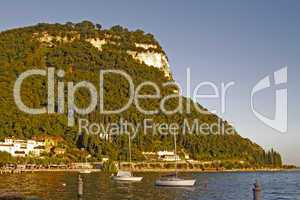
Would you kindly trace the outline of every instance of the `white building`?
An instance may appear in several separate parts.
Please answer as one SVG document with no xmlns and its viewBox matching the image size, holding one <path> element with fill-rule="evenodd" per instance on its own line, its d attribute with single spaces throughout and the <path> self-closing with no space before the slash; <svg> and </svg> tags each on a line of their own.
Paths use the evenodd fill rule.
<svg viewBox="0 0 300 200">
<path fill-rule="evenodd" d="M 45 149 L 45 143 L 40 141 L 30 140 L 22 140 L 10 138 L 5 138 L 4 142 L 0 142 L 0 151 L 6 152 L 11 154 L 13 156 L 19 156 L 23 157 L 29 155 L 35 156 L 39 156 Z"/>
<path fill-rule="evenodd" d="M 169 162 L 172 161 L 177 161 L 175 160 L 179 161 L 181 160 L 179 156 L 178 155 L 173 152 L 175 151 L 158 151 L 157 153 L 158 157 L 160 160 Z"/>
<path fill-rule="evenodd" d="M 157 154 L 159 157 L 164 156 L 171 156 L 175 155 L 174 152 L 175 151 L 158 151 Z"/>
</svg>

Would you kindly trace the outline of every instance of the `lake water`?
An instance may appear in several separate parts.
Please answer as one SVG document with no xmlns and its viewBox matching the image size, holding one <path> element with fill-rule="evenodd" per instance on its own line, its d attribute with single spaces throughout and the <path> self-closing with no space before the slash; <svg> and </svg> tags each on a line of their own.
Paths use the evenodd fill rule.
<svg viewBox="0 0 300 200">
<path fill-rule="evenodd" d="M 84 183 L 84 195 L 83 200 L 102 200 L 111 199 L 115 200 L 126 199 L 169 200 L 179 200 L 183 199 L 194 200 L 253 200 L 252 190 L 254 181 L 258 179 L 262 187 L 262 192 L 263 200 L 300 200 L 300 171 L 295 171 L 291 172 L 281 172 L 237 173 L 192 173 L 180 174 L 183 176 L 196 178 L 197 182 L 196 186 L 192 188 L 163 188 L 154 186 L 154 181 L 161 175 L 158 173 L 137 173 L 145 177 L 141 183 L 122 184 L 115 182 L 110 179 L 109 175 L 101 173 L 95 173 L 83 175 Z M 0 175 L 0 194 L 7 192 L 15 192 L 23 195 L 27 197 L 39 197 L 40 199 L 67 200 L 77 199 L 77 178 L 78 174 L 74 172 L 37 172 L 24 174 L 4 175 Z"/>
</svg>

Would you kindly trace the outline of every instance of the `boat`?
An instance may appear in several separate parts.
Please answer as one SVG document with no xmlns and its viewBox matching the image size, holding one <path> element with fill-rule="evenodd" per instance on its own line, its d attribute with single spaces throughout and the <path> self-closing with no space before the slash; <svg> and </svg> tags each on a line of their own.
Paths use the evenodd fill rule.
<svg viewBox="0 0 300 200">
<path fill-rule="evenodd" d="M 175 163 L 175 173 L 169 176 L 166 176 L 159 179 L 155 181 L 155 185 L 158 186 L 175 187 L 190 187 L 195 185 L 196 181 L 195 179 L 186 179 L 180 178 L 178 177 L 177 168 L 177 151 L 176 138 L 176 134 L 174 134 L 174 145 Z"/>
<path fill-rule="evenodd" d="M 129 171 L 120 171 L 116 174 L 118 175 L 111 177 L 114 179 L 112 180 L 118 181 L 133 182 L 138 182 L 142 180 L 143 178 L 144 177 L 139 177 L 133 176 L 131 172 Z"/>
<path fill-rule="evenodd" d="M 85 159 L 85 167 L 87 167 L 86 169 L 84 169 L 80 170 L 80 174 L 89 174 L 93 172 L 89 169 L 88 168 L 87 166 L 88 164 L 87 159 L 88 155 Z"/>
<path fill-rule="evenodd" d="M 185 187 L 194 186 L 196 181 L 195 179 L 186 179 L 178 178 L 177 176 L 173 176 L 175 177 L 162 178 L 158 180 L 156 180 L 155 185 L 158 186 L 177 187 Z"/>
<path fill-rule="evenodd" d="M 117 175 L 114 176 L 113 174 L 112 179 L 116 181 L 133 182 L 137 182 L 142 181 L 143 177 L 139 177 L 133 176 L 132 172 L 131 171 L 132 171 L 131 167 L 132 169 L 131 152 L 131 139 L 130 134 L 128 134 L 128 138 L 129 154 L 130 170 L 130 171 L 118 171 Z"/>
<path fill-rule="evenodd" d="M 88 174 L 92 173 L 92 171 L 87 169 L 83 169 L 85 170 L 81 170 L 80 173 L 81 174 Z"/>
</svg>

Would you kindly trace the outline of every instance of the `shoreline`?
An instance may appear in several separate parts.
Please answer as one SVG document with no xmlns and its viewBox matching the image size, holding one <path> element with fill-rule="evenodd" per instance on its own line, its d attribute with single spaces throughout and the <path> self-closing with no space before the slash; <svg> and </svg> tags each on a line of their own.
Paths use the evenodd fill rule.
<svg viewBox="0 0 300 200">
<path fill-rule="evenodd" d="M 201 170 L 203 169 L 178 169 L 177 171 L 181 173 L 187 173 L 191 172 L 202 173 L 214 173 L 231 172 L 276 172 L 287 171 L 289 170 L 281 169 L 259 169 L 255 170 L 251 169 L 239 169 L 225 170 L 207 169 Z M 133 172 L 162 172 L 160 173 L 169 172 L 173 172 L 176 170 L 174 169 L 144 169 L 142 170 L 133 170 Z"/>
<path fill-rule="evenodd" d="M 231 173 L 238 172 L 236 173 L 243 172 L 280 172 L 297 171 L 297 169 L 240 169 L 224 170 L 208 169 L 204 170 L 200 169 L 178 169 L 177 171 L 181 173 Z M 2 173 L 0 174 L 5 174 L 9 173 L 10 174 L 27 173 L 42 172 L 75 172 L 79 173 L 86 169 L 25 169 L 21 170 L 0 170 Z M 173 169 L 135 169 L 131 171 L 137 173 L 168 173 L 176 171 Z M 89 171 L 94 172 L 100 172 L 107 173 L 105 172 L 104 172 L 100 169 L 88 169 Z M 127 170 L 125 169 L 120 169 L 123 170 Z"/>
</svg>

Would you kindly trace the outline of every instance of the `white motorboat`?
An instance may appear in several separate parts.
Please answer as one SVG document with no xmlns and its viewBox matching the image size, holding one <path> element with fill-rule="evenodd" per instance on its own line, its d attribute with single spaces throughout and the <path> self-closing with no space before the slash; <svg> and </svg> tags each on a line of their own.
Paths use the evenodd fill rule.
<svg viewBox="0 0 300 200">
<path fill-rule="evenodd" d="M 127 171 L 119 171 L 116 176 L 112 176 L 112 179 L 116 181 L 134 182 L 138 182 L 142 180 L 144 178 L 142 177 L 137 177 L 133 176 L 131 172 Z"/>
</svg>

